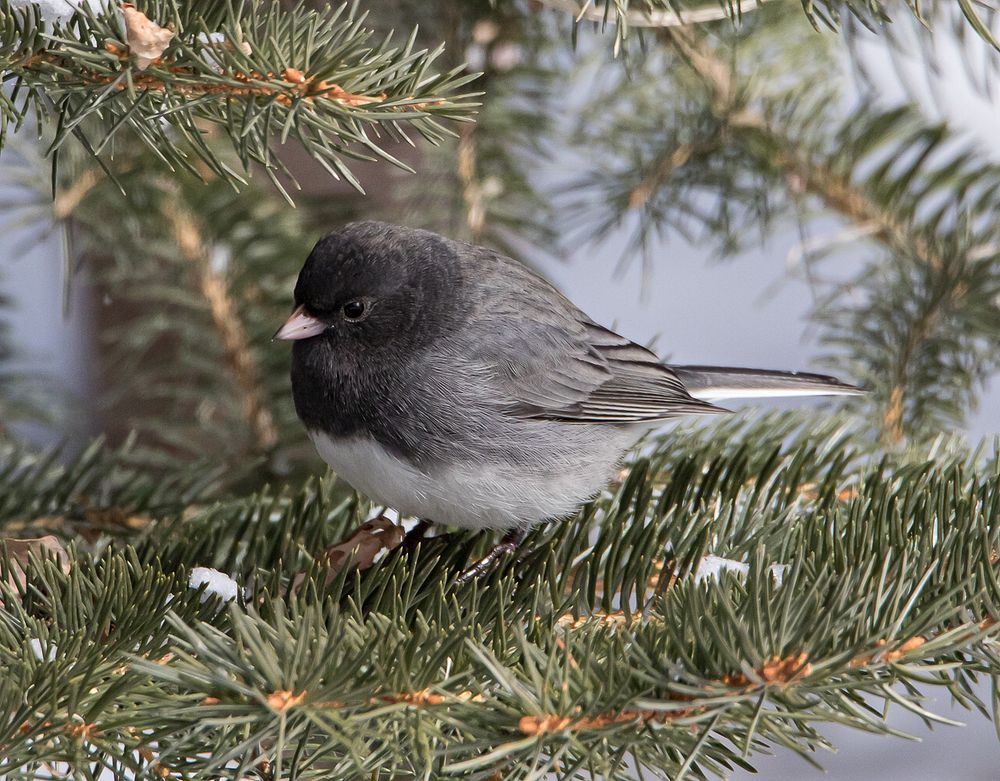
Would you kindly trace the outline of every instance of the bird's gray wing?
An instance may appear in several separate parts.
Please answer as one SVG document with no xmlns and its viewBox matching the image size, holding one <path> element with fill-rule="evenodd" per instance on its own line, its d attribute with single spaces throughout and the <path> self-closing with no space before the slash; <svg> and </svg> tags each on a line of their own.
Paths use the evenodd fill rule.
<svg viewBox="0 0 1000 781">
<path fill-rule="evenodd" d="M 690 396 L 677 376 L 650 351 L 611 331 L 587 320 L 580 320 L 581 332 L 571 341 L 571 350 L 547 352 L 548 358 L 540 361 L 537 353 L 530 354 L 536 359 L 522 359 L 516 364 L 515 375 L 510 376 L 513 400 L 508 411 L 521 417 L 587 423 L 625 424 L 665 419 L 685 414 L 721 412 L 720 408 Z"/>
<path fill-rule="evenodd" d="M 490 375 L 490 383 L 508 413 L 523 418 L 585 423 L 625 424 L 661 420 L 685 414 L 722 412 L 721 408 L 691 396 L 675 373 L 660 361 L 655 354 L 607 328 L 597 325 L 541 278 L 516 262 L 500 257 L 505 266 L 496 276 L 484 272 L 477 283 L 478 302 L 473 339 L 465 356 Z M 517 286 L 514 294 L 510 282 Z"/>
</svg>

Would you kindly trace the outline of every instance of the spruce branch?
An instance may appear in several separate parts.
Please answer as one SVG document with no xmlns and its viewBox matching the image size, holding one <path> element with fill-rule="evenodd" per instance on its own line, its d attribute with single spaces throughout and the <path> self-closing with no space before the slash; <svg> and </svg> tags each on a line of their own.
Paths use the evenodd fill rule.
<svg viewBox="0 0 1000 781">
<path fill-rule="evenodd" d="M 609 25 L 615 26 L 615 54 L 619 52 L 631 28 L 675 29 L 721 21 L 729 21 L 735 25 L 741 24 L 745 16 L 757 10 L 766 0 L 729 2 L 717 5 L 679 3 L 674 0 L 641 0 L 637 2 L 626 2 L 582 0 L 540 0 L 540 5 L 572 15 L 575 24 L 592 22 L 600 25 L 602 31 Z M 801 4 L 809 21 L 815 29 L 839 30 L 843 27 L 852 28 L 854 21 L 868 31 L 879 32 L 892 38 L 893 23 L 900 20 L 899 6 L 878 0 L 862 5 L 850 4 L 845 7 L 828 0 Z M 995 3 L 958 0 L 954 3 L 931 3 L 930 7 L 913 2 L 902 3 L 917 24 L 929 28 L 934 21 L 942 21 L 943 12 L 952 11 L 965 23 L 965 27 L 995 50 L 1000 48 L 993 31 L 1000 8 Z"/>
<path fill-rule="evenodd" d="M 970 454 L 949 441 L 883 456 L 843 418 L 818 420 L 813 412 L 673 431 L 627 468 L 619 486 L 573 518 L 533 533 L 527 555 L 465 589 L 447 587 L 486 540 L 467 537 L 392 555 L 365 572 L 341 572 L 324 586 L 323 569 L 313 569 L 299 595 L 288 594 L 291 580 L 327 536 L 349 530 L 366 509 L 325 484 L 231 500 L 183 514 L 163 512 L 138 549 L 120 545 L 94 559 L 71 546 L 68 575 L 49 562 L 28 563 L 25 589 L 0 585 L 0 659 L 6 670 L 0 690 L 32 695 L 0 697 L 0 737 L 5 777 L 28 778 L 44 764 L 82 773 L 103 766 L 116 778 L 164 773 L 240 777 L 270 773 L 317 779 L 494 774 L 513 780 L 551 771 L 566 777 L 721 776 L 774 745 L 808 754 L 826 743 L 816 729 L 828 721 L 891 734 L 881 711 L 862 702 L 891 702 L 935 719 L 913 687 L 935 686 L 988 715 L 969 683 L 997 673 L 999 488 L 996 456 Z M 214 565 L 250 590 L 246 602 L 222 603 L 190 569 Z M 698 562 L 710 553 L 746 563 L 746 569 L 696 577 Z M 779 583 L 769 564 L 789 565 Z"/>
<path fill-rule="evenodd" d="M 71 219 L 74 213 L 83 201 L 102 180 L 104 176 L 103 170 L 99 168 L 87 168 L 68 185 L 58 191 L 52 201 L 52 212 L 55 222 L 63 222 Z"/>
<path fill-rule="evenodd" d="M 802 144 L 774 125 L 759 111 L 745 110 L 729 111 L 728 107 L 733 98 L 733 80 L 729 67 L 715 56 L 696 35 L 683 30 L 670 32 L 671 40 L 710 90 L 713 105 L 724 114 L 728 127 L 754 131 L 765 136 L 775 165 L 784 173 L 790 188 L 817 196 L 826 207 L 862 227 L 872 226 L 875 230 L 868 234 L 886 243 L 893 251 L 907 255 L 928 266 L 932 272 L 940 272 L 947 261 L 911 222 L 902 220 L 890 209 L 878 204 L 857 184 L 849 179 L 849 172 L 836 174 L 829 165 L 815 159 Z M 904 438 L 905 398 L 909 383 L 910 365 L 923 344 L 933 338 L 942 318 L 942 310 L 957 305 L 966 287 L 960 283 L 939 298 L 910 324 L 899 347 L 881 421 L 882 435 L 887 442 L 898 443 Z"/>
<path fill-rule="evenodd" d="M 200 136 L 206 124 L 225 135 L 245 172 L 258 163 L 273 177 L 284 168 L 274 153 L 276 144 L 294 138 L 332 175 L 360 187 L 344 158 L 381 159 L 403 165 L 385 150 L 384 139 L 408 141 L 406 127 L 437 143 L 449 134 L 439 120 L 467 120 L 474 105 L 456 91 L 471 79 L 458 68 L 442 75 L 429 72 L 440 51 L 415 51 L 413 37 L 398 47 L 387 38 L 376 44 L 354 4 L 314 11 L 302 5 L 287 9 L 269 0 L 233 5 L 157 0 L 136 8 L 111 2 L 95 10 L 88 4 L 81 5 L 67 22 L 47 22 L 36 5 L 0 12 L 0 67 L 13 86 L 9 97 L 0 101 L 1 148 L 11 127 L 18 130 L 32 110 L 42 128 L 56 128 L 49 152 L 56 153 L 71 136 L 96 156 L 112 148 L 112 140 L 126 129 L 171 165 L 195 170 L 191 158 L 199 159 L 217 175 L 235 183 L 243 179 Z M 153 50 L 141 46 L 160 29 L 164 34 Z M 135 16 L 146 25 L 140 39 Z"/>
<path fill-rule="evenodd" d="M 131 464 L 134 441 L 111 450 L 98 439 L 74 457 L 57 449 L 41 452 L 13 443 L 0 443 L 0 536 L 15 536 L 54 532 L 65 538 L 82 537 L 94 540 L 103 535 L 133 535 L 149 526 L 152 517 L 166 517 L 218 496 L 224 470 L 201 460 L 158 479 L 139 472 Z"/>
</svg>

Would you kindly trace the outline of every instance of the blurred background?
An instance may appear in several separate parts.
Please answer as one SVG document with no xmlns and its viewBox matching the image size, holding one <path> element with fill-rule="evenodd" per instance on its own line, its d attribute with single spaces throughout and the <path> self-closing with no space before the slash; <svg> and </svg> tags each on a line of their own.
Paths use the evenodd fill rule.
<svg viewBox="0 0 1000 781">
<path fill-rule="evenodd" d="M 198 177 L 173 173 L 140 145 L 121 144 L 107 162 L 117 182 L 79 150 L 64 146 L 53 200 L 47 162 L 26 131 L 5 152 L 0 167 L 4 236 L 0 249 L 0 435 L 75 451 L 99 436 L 130 445 L 131 458 L 154 471 L 203 460 L 226 467 L 228 491 L 292 482 L 323 470 L 294 417 L 287 380 L 288 348 L 268 339 L 290 308 L 294 276 L 316 239 L 351 218 L 385 219 L 500 248 L 539 269 L 593 318 L 679 362 L 827 371 L 874 390 L 857 408 L 887 448 L 961 431 L 972 444 L 1000 433 L 1000 265 L 997 55 L 956 13 L 934 10 L 934 35 L 905 15 L 875 33 L 846 15 L 840 31 L 815 30 L 798 4 L 777 0 L 745 11 L 742 21 L 620 30 L 585 23 L 575 30 L 563 3 L 395 2 L 372 3 L 370 23 L 380 29 L 419 27 L 424 44 L 446 43 L 445 61 L 484 73 L 472 86 L 485 93 L 479 120 L 459 127 L 452 141 L 391 149 L 414 173 L 363 160 L 352 167 L 367 194 L 332 179 L 292 142 L 278 148 L 294 207 L 261 174 L 239 193 L 204 169 Z M 840 754 L 817 757 L 829 779 L 994 779 L 1000 775 L 1000 744 L 989 721 L 938 700 L 928 708 L 970 725 L 929 731 L 916 716 L 896 714 L 893 724 L 923 739 L 922 744 L 829 729 Z M 820 771 L 781 753 L 756 760 L 762 778 L 820 778 Z"/>
</svg>

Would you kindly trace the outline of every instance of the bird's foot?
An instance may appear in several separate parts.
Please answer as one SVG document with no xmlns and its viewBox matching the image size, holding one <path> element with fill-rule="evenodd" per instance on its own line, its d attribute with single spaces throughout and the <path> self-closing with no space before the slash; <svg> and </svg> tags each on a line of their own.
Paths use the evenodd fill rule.
<svg viewBox="0 0 1000 781">
<path fill-rule="evenodd" d="M 346 568 L 351 567 L 363 570 L 370 568 L 383 551 L 389 553 L 404 543 L 406 535 L 403 529 L 385 517 L 381 516 L 363 524 L 343 540 L 327 548 L 319 558 L 329 566 L 326 581 L 327 585 L 341 572 Z M 296 593 L 303 587 L 304 574 L 300 573 L 294 578 L 293 589 Z"/>
<path fill-rule="evenodd" d="M 486 555 L 473 565 L 462 572 L 455 581 L 455 586 L 463 586 L 475 579 L 482 577 L 495 567 L 501 557 L 515 553 L 526 535 L 522 530 L 515 529 L 508 532 L 495 547 L 489 551 Z"/>
</svg>

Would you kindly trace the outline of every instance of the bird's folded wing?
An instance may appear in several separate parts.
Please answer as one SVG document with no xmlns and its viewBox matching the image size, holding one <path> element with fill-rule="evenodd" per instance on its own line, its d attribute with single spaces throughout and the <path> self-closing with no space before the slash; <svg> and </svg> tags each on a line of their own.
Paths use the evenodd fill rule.
<svg viewBox="0 0 1000 781">
<path fill-rule="evenodd" d="M 465 337 L 461 358 L 470 362 L 470 374 L 486 376 L 492 398 L 499 398 L 506 413 L 520 417 L 584 423 L 626 424 L 660 420 L 684 414 L 724 411 L 708 402 L 691 397 L 676 374 L 650 351 L 604 327 L 597 325 L 546 281 L 526 267 L 489 250 L 477 249 L 470 257 L 470 273 L 477 274 L 476 302 L 472 319 L 476 327 L 462 329 Z"/>
<path fill-rule="evenodd" d="M 721 412 L 720 408 L 692 397 L 675 374 L 650 351 L 582 317 L 570 320 L 540 313 L 539 317 L 523 327 L 515 338 L 506 341 L 502 360 L 494 363 L 495 378 L 508 413 L 524 418 L 586 423 L 626 424 L 665 419 L 684 414 Z"/>
</svg>

